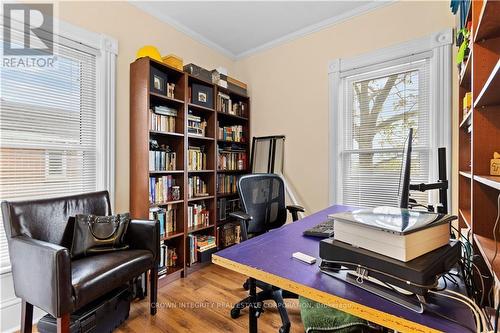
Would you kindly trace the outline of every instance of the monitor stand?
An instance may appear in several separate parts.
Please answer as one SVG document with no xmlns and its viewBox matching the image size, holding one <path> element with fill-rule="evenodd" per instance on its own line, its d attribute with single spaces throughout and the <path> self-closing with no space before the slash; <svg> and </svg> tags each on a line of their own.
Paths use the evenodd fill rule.
<svg viewBox="0 0 500 333">
<path fill-rule="evenodd" d="M 331 270 L 320 270 L 326 274 L 363 289 L 369 292 L 377 295 L 385 299 L 418 313 L 423 313 L 424 309 L 422 303 L 425 303 L 423 296 L 417 295 L 410 292 L 405 296 L 402 291 L 398 292 L 391 288 L 382 285 L 381 282 L 375 283 L 366 278 L 362 279 L 353 271 L 345 272 L 347 271 L 341 271 L 335 272 Z"/>
</svg>

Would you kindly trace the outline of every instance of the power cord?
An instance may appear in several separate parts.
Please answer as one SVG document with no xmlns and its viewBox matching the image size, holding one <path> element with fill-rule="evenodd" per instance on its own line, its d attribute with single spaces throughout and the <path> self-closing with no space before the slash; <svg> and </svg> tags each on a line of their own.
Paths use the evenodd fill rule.
<svg viewBox="0 0 500 333">
<path fill-rule="evenodd" d="M 493 263 L 496 258 L 498 253 L 497 234 L 497 226 L 500 219 L 500 195 L 499 193 L 497 200 L 497 216 L 493 229 L 493 235 L 495 243 L 495 250 L 494 255 L 491 260 L 490 263 L 491 266 L 493 266 Z"/>
</svg>

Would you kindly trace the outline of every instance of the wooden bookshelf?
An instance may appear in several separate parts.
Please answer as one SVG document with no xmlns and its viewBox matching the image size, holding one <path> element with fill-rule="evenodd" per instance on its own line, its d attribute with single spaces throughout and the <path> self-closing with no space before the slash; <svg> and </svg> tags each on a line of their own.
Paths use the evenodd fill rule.
<svg viewBox="0 0 500 333">
<path fill-rule="evenodd" d="M 459 220 L 462 227 L 469 226 L 472 230 L 474 244 L 478 253 L 483 257 L 486 266 L 495 278 L 500 278 L 500 254 L 492 261 L 496 247 L 500 253 L 500 233 L 497 229 L 497 242 L 494 241 L 493 227 L 497 216 L 497 199 L 500 192 L 500 176 L 490 176 L 490 161 L 495 151 L 500 151 L 500 98 L 500 19 L 500 2 L 488 0 L 471 2 L 471 10 L 467 18 L 472 24 L 470 47 L 470 53 L 459 79 L 459 105 L 462 106 L 462 100 L 466 92 L 472 92 L 472 108 L 469 113 L 461 117 L 459 133 Z M 462 116 L 462 107 L 458 109 Z"/>
<path fill-rule="evenodd" d="M 228 220 L 219 222 L 217 207 L 217 200 L 238 198 L 236 194 L 217 194 L 217 174 L 226 174 L 238 176 L 248 172 L 247 166 L 242 170 L 229 170 L 219 171 L 218 162 L 219 147 L 236 147 L 247 153 L 247 165 L 249 160 L 250 116 L 249 97 L 233 92 L 149 58 L 139 58 L 130 65 L 130 209 L 132 218 L 149 219 L 149 208 L 171 206 L 177 209 L 176 231 L 163 235 L 160 240 L 170 248 L 175 248 L 178 257 L 176 267 L 169 267 L 161 277 L 160 284 L 168 283 L 180 277 L 184 277 L 202 267 L 204 263 L 189 264 L 188 235 L 193 234 L 217 236 L 219 226 L 225 224 Z M 171 176 L 180 187 L 181 199 L 157 203 L 149 203 L 149 177 L 159 178 L 163 176 Z M 154 139 L 160 144 L 167 145 L 176 152 L 176 170 L 150 170 L 149 161 L 149 139 Z M 174 131 L 154 131 L 150 129 L 150 110 L 155 106 L 166 106 L 177 110 Z M 159 71 L 167 76 L 168 83 L 175 83 L 175 92 L 173 97 L 168 97 L 164 94 L 153 92 L 150 86 L 151 70 Z M 229 95 L 234 102 L 244 101 L 246 108 L 244 116 L 219 112 L 217 106 L 217 97 L 219 92 Z M 204 225 L 188 227 L 188 205 L 199 204 L 203 202 L 209 213 L 209 223 Z M 218 123 L 224 126 L 242 125 L 245 130 L 245 142 L 236 143 L 231 141 L 225 141 L 218 138 Z M 190 94 L 193 83 L 204 85 L 213 92 L 213 105 L 202 106 L 192 103 Z M 188 147 L 203 147 L 206 157 L 206 167 L 202 170 L 189 170 L 188 165 Z M 190 198 L 188 192 L 189 177 L 200 177 L 206 184 L 208 195 Z M 188 131 L 188 118 L 190 114 L 201 117 L 207 123 L 204 136 L 195 135 Z"/>
</svg>

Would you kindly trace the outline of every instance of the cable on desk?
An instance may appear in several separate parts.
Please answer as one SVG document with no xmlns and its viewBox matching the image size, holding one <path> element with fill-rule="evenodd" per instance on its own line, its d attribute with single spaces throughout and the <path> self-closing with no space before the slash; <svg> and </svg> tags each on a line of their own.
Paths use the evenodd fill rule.
<svg viewBox="0 0 500 333">
<path fill-rule="evenodd" d="M 487 321 L 483 313 L 477 304 L 471 299 L 467 297 L 466 296 L 452 290 L 445 290 L 444 292 L 453 294 L 460 298 L 469 303 L 475 308 L 481 319 L 481 323 L 483 330 L 486 330 L 488 328 L 487 323 Z"/>
<path fill-rule="evenodd" d="M 467 302 L 460 298 L 445 294 L 441 292 L 435 292 L 430 290 L 429 293 L 430 293 L 442 296 L 448 298 L 453 299 L 462 303 L 469 307 L 473 314 L 474 314 L 476 325 L 476 333 L 481 333 L 481 321 L 479 317 L 479 315 L 474 307 Z"/>
<path fill-rule="evenodd" d="M 494 255 L 491 260 L 490 263 L 490 264 L 493 268 L 493 263 L 496 258 L 498 253 L 497 234 L 497 226 L 500 219 L 500 195 L 499 193 L 497 200 L 497 216 L 493 229 L 493 235 L 495 243 L 495 250 Z"/>
</svg>

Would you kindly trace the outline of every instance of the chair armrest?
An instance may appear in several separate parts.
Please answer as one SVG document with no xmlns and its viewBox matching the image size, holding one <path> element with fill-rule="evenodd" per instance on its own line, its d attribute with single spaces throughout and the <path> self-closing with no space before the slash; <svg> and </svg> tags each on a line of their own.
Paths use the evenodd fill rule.
<svg viewBox="0 0 500 333">
<path fill-rule="evenodd" d="M 253 219 L 254 218 L 250 215 L 244 212 L 240 211 L 235 211 L 237 212 L 233 212 L 229 213 L 229 216 L 233 217 L 239 220 L 239 222 L 241 230 L 240 229 L 241 236 L 241 240 L 244 241 L 248 239 L 248 228 L 247 223 Z"/>
<path fill-rule="evenodd" d="M 253 219 L 254 218 L 250 215 L 244 212 L 240 211 L 235 211 L 237 212 L 233 212 L 229 213 L 229 216 L 236 218 L 240 220 L 249 221 Z"/>
<path fill-rule="evenodd" d="M 71 274 L 71 261 L 69 251 L 67 248 L 21 235 L 10 239 L 10 255 L 15 292 L 16 296 L 56 317 L 73 312 L 73 308 Z"/>
<path fill-rule="evenodd" d="M 131 249 L 136 249 L 149 250 L 153 255 L 153 259 L 157 266 L 159 265 L 160 241 L 159 221 L 155 220 L 138 220 L 134 219 L 131 220 L 127 230 L 126 240 L 129 245 Z"/>
<path fill-rule="evenodd" d="M 293 222 L 294 221 L 296 221 L 299 219 L 298 216 L 298 212 L 305 212 L 305 210 L 302 206 L 296 205 L 288 205 L 287 207 L 286 205 L 287 210 L 291 213 Z"/>
</svg>

